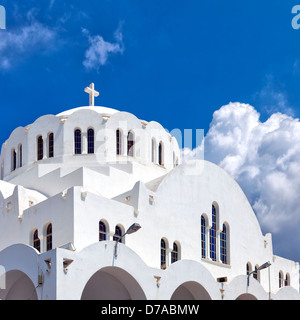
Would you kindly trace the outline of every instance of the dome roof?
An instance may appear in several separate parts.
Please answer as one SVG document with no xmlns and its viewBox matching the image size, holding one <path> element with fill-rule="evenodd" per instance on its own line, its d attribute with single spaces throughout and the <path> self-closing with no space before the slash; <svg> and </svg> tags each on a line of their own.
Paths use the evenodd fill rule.
<svg viewBox="0 0 300 320">
<path fill-rule="evenodd" d="M 69 116 L 75 112 L 81 110 L 86 110 L 84 109 L 93 110 L 100 114 L 112 115 L 120 111 L 118 111 L 118 110 L 106 107 L 100 106 L 82 106 L 84 107 L 79 107 L 70 109 L 62 112 L 56 115 L 57 116 Z"/>
</svg>

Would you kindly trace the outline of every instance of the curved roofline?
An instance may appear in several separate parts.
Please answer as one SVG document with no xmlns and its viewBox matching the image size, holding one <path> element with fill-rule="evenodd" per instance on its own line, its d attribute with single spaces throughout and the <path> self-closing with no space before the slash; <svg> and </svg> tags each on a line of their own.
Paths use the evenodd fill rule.
<svg viewBox="0 0 300 320">
<path fill-rule="evenodd" d="M 80 106 L 82 107 L 71 108 L 73 109 L 66 110 L 58 114 L 55 115 L 59 117 L 62 116 L 68 116 L 72 114 L 77 111 L 86 109 L 95 111 L 100 114 L 107 114 L 112 115 L 120 111 L 115 109 L 102 106 Z"/>
</svg>

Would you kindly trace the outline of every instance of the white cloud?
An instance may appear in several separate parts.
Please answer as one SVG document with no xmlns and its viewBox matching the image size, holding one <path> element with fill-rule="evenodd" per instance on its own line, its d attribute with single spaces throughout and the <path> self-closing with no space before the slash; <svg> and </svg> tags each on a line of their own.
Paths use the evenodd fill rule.
<svg viewBox="0 0 300 320">
<path fill-rule="evenodd" d="M 260 114 L 250 105 L 239 103 L 231 103 L 214 112 L 212 121 L 204 143 L 204 158 L 221 166 L 236 179 L 243 189 L 254 209 L 264 232 L 272 232 L 276 243 L 274 250 L 278 249 L 281 254 L 286 253 L 293 259 L 300 261 L 300 255 L 298 247 L 300 242 L 300 207 L 299 203 L 300 189 L 300 124 L 299 120 L 281 113 L 274 113 L 264 122 L 260 122 Z M 185 151 L 185 155 L 195 156 L 198 150 Z"/>
<path fill-rule="evenodd" d="M 123 53 L 124 51 L 123 40 L 123 36 L 121 30 L 121 26 L 115 31 L 114 36 L 116 42 L 112 43 L 104 40 L 102 36 L 99 35 L 91 36 L 87 29 L 82 29 L 82 33 L 88 38 L 89 46 L 85 53 L 85 58 L 83 64 L 86 69 L 97 69 L 101 66 L 105 65 L 110 54 Z"/>
<path fill-rule="evenodd" d="M 41 49 L 48 50 L 53 40 L 55 39 L 56 35 L 55 31 L 35 20 L 31 20 L 29 24 L 23 26 L 17 29 L 11 30 L 7 30 L 1 33 L 0 48 L 0 68 L 4 69 L 8 69 L 27 54 L 36 51 L 36 49 Z"/>
</svg>

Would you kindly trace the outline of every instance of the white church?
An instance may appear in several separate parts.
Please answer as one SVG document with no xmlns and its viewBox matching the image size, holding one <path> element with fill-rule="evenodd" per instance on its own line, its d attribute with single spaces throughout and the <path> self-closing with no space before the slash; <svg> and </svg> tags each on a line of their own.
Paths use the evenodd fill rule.
<svg viewBox="0 0 300 320">
<path fill-rule="evenodd" d="M 244 193 L 231 176 L 215 164 L 202 160 L 189 161 L 182 163 L 180 150 L 176 138 L 169 134 L 158 122 L 142 120 L 130 113 L 109 108 L 94 106 L 94 98 L 99 95 L 92 84 L 84 90 L 90 95 L 89 106 L 79 107 L 62 112 L 56 115 L 43 115 L 30 125 L 16 128 L 2 146 L 0 160 L 0 299 L 7 300 L 220 300 L 265 300 L 300 299 L 299 288 L 299 263 L 273 254 L 272 237 L 270 233 L 263 234 L 255 214 Z"/>
</svg>

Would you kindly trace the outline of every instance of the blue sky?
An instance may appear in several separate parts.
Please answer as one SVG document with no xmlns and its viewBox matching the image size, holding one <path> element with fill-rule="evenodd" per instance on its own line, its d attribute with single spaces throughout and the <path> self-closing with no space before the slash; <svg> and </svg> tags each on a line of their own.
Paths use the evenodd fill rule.
<svg viewBox="0 0 300 320">
<path fill-rule="evenodd" d="M 210 128 L 219 121 L 221 112 L 213 116 L 216 111 L 234 101 L 239 111 L 245 103 L 253 106 L 249 113 L 259 113 L 259 128 L 276 113 L 288 116 L 297 126 L 300 112 L 300 31 L 292 28 L 292 7 L 300 3 L 288 0 L 259 1 L 165 0 L 91 0 L 87 1 L 45 0 L 0 0 L 0 4 L 6 7 L 6 30 L 0 30 L 0 100 L 1 116 L 0 137 L 4 143 L 14 128 L 32 123 L 37 118 L 45 114 L 56 114 L 64 110 L 88 104 L 88 96 L 83 89 L 92 81 L 101 94 L 95 104 L 130 112 L 142 119 L 159 121 L 167 130 L 203 129 L 206 135 Z M 252 205 L 256 205 L 259 214 L 268 216 L 262 208 L 268 206 L 268 201 L 259 194 L 253 194 L 249 187 L 259 190 L 249 179 L 245 179 L 245 170 L 235 171 L 231 167 L 229 171 L 243 187 Z M 278 245 L 278 253 L 300 261 L 300 252 L 295 253 L 299 242 L 286 246 L 290 239 L 281 240 L 278 228 L 270 223 L 270 219 L 260 218 L 265 222 L 263 232 L 274 231 L 274 240 Z M 263 159 L 270 158 L 270 153 L 265 140 L 257 149 L 259 155 L 264 154 Z M 224 167 L 229 165 L 223 147 L 222 158 L 214 161 Z M 211 161 L 216 160 L 212 153 L 216 154 L 220 151 L 216 147 L 208 153 Z M 260 158 L 250 164 L 265 167 L 268 159 L 263 165 Z M 262 179 L 270 181 L 271 168 Z M 300 223 L 298 216 L 292 216 L 298 227 Z M 292 147 L 282 153 L 290 154 L 294 151 Z M 283 167 L 273 169 L 286 174 Z M 277 119 L 281 129 L 285 122 Z M 236 127 L 244 122 L 232 121 Z M 273 140 L 271 146 L 281 144 Z M 234 114 L 230 114 L 235 119 L 241 119 Z M 300 143 L 296 138 L 295 144 Z"/>
</svg>

